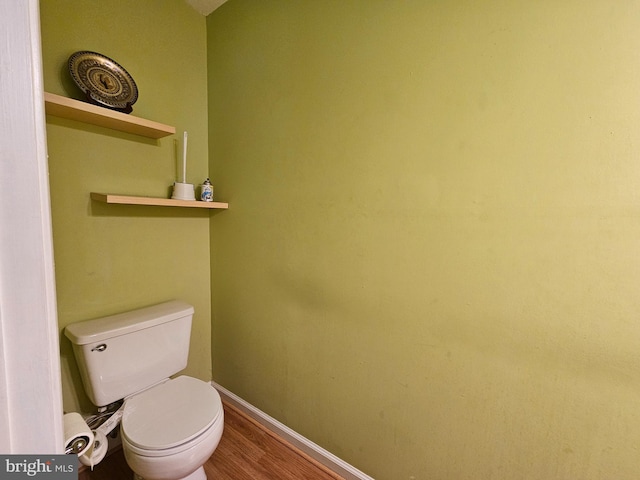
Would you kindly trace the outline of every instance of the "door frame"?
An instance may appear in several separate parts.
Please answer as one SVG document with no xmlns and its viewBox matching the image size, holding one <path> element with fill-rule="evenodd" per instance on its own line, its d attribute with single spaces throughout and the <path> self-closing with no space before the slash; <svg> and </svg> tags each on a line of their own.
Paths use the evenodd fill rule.
<svg viewBox="0 0 640 480">
<path fill-rule="evenodd" d="M 0 5 L 0 31 L 4 32 L 0 46 L 0 454 L 63 454 L 64 433 L 59 345 L 48 174 L 39 10 L 38 0 L 1 0 Z"/>
</svg>

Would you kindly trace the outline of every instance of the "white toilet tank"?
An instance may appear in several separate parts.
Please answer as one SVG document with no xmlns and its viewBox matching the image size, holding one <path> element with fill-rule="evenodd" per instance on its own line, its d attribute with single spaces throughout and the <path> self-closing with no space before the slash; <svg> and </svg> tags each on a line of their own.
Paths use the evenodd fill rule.
<svg viewBox="0 0 640 480">
<path fill-rule="evenodd" d="M 95 405 L 101 407 L 140 391 L 186 368 L 188 358 L 191 324 L 194 311 L 193 306 L 181 301 L 170 301 L 164 303 L 110 316 L 80 322 L 68 325 L 65 329 L 65 335 L 72 343 L 86 393 Z"/>
</svg>

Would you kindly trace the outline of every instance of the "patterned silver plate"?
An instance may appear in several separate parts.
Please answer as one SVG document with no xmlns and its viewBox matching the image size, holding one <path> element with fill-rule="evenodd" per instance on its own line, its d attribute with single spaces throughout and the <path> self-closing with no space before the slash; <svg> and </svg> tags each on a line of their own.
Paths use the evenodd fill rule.
<svg viewBox="0 0 640 480">
<path fill-rule="evenodd" d="M 137 101 L 138 91 L 136 83 L 127 71 L 115 61 L 101 54 L 88 51 L 80 51 L 71 55 L 68 62 L 69 71 L 74 81 L 87 96 L 90 101 L 114 109 L 130 112 L 133 104 Z"/>
</svg>

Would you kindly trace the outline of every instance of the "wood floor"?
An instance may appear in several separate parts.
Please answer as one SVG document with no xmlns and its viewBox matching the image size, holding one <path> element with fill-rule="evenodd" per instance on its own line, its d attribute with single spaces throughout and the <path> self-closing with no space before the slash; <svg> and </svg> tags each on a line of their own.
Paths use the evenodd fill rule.
<svg viewBox="0 0 640 480">
<path fill-rule="evenodd" d="M 342 478 L 295 448 L 288 443 L 230 405 L 224 403 L 225 415 L 225 424 L 223 436 L 218 447 L 212 456 L 204 466 L 208 480 L 342 480 Z M 118 450 L 101 462 L 92 472 L 88 469 L 80 472 L 78 480 L 131 480 L 134 476 L 125 461 L 122 451 Z"/>
</svg>

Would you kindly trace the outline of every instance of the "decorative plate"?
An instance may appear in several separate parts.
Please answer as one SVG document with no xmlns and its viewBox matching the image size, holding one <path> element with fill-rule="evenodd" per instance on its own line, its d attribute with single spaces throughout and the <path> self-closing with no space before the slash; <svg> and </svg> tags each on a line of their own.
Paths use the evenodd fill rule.
<svg viewBox="0 0 640 480">
<path fill-rule="evenodd" d="M 97 104 L 128 113 L 132 110 L 131 106 L 138 100 L 138 90 L 136 84 L 131 76 L 123 67 L 113 60 L 101 54 L 88 51 L 79 51 L 70 56 L 68 63 L 70 73 L 74 81 L 87 96 L 88 100 Z"/>
</svg>

